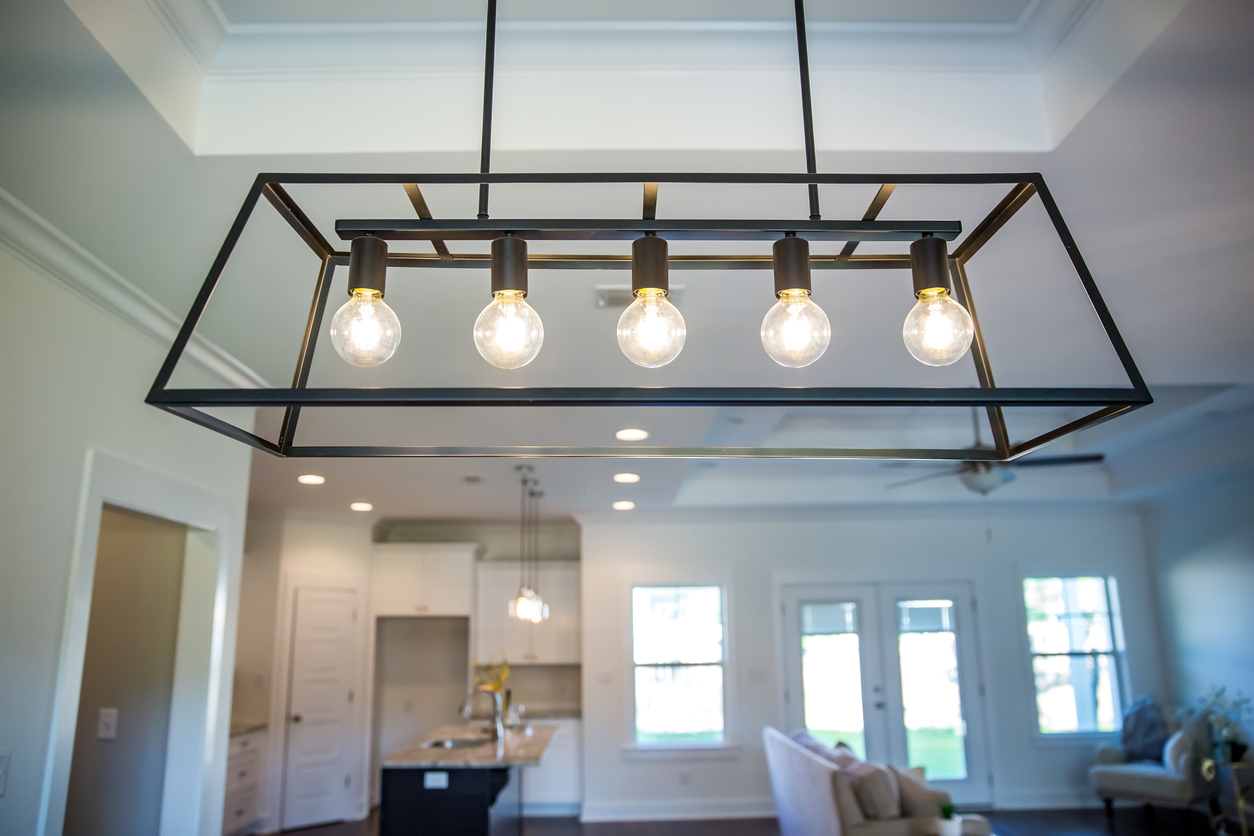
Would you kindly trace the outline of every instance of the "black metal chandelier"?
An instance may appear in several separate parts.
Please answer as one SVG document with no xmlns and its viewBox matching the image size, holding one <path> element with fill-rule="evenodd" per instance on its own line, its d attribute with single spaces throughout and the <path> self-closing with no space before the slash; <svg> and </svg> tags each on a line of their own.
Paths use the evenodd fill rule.
<svg viewBox="0 0 1254 836">
<path fill-rule="evenodd" d="M 1063 436 L 1153 402 L 1151 396 L 1041 174 L 823 174 L 817 172 L 803 0 L 794 0 L 807 171 L 803 174 L 601 173 L 491 174 L 490 163 L 497 0 L 488 0 L 480 171 L 476 174 L 258 174 L 147 396 L 146 402 L 272 454 L 293 457 L 458 456 L 933 459 L 963 461 L 1011 461 Z M 928 366 L 949 365 L 970 352 L 980 387 L 944 388 L 782 386 L 750 387 L 454 387 L 318 388 L 307 386 L 337 267 L 348 266 L 348 300 L 332 318 L 328 331 L 337 353 L 354 366 L 373 366 L 390 358 L 400 339 L 399 319 L 384 301 L 387 269 L 490 269 L 492 300 L 474 326 L 475 345 L 485 360 L 500 368 L 518 368 L 533 360 L 543 343 L 543 325 L 526 301 L 529 270 L 631 270 L 634 301 L 620 318 L 617 335 L 622 352 L 639 367 L 654 368 L 670 363 L 684 346 L 683 317 L 668 299 L 670 270 L 774 270 L 777 303 L 762 322 L 761 339 L 767 354 L 781 366 L 804 367 L 821 357 L 832 334 L 825 314 L 810 300 L 811 270 L 910 270 L 917 302 L 902 330 L 909 353 Z M 984 407 L 994 441 L 988 448 L 441 446 L 304 445 L 296 443 L 301 409 L 316 407 Z M 995 384 L 965 265 L 1032 199 L 1039 199 L 1127 379 L 1128 387 L 999 387 Z M 170 388 L 171 378 L 258 202 L 264 197 L 321 262 L 291 387 L 262 389 Z M 643 197 L 640 219 L 493 219 L 488 215 L 490 185 L 616 184 L 639 183 Z M 668 219 L 657 217 L 658 193 L 664 184 L 791 185 L 808 188 L 809 218 L 784 220 Z M 333 228 L 350 249 L 335 248 L 284 187 L 297 184 L 379 184 L 403 187 L 416 215 L 405 219 L 338 219 Z M 879 220 L 884 206 L 899 185 L 950 186 L 1007 185 L 1006 194 L 966 236 L 958 220 Z M 1012 444 L 1003 410 L 1013 407 L 1079 407 L 1084 415 Z M 879 188 L 861 219 L 823 220 L 819 204 L 820 185 L 872 184 Z M 477 218 L 435 219 L 421 187 L 446 184 L 479 185 Z M 203 411 L 214 407 L 280 407 L 285 413 L 276 438 L 264 438 Z M 630 254 L 527 255 L 527 241 L 633 241 Z M 667 241 L 773 242 L 771 255 L 669 255 Z M 430 241 L 433 253 L 389 252 L 388 241 Z M 857 253 L 860 242 L 908 244 L 898 253 Z M 468 241 L 491 241 L 491 253 L 458 253 L 448 245 Z M 811 254 L 810 241 L 844 243 L 836 255 Z"/>
</svg>

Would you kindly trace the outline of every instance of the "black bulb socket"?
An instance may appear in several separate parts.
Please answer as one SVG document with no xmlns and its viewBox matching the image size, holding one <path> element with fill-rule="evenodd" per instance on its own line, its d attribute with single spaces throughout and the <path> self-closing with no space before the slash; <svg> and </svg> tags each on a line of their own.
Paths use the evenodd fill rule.
<svg viewBox="0 0 1254 836">
<path fill-rule="evenodd" d="M 666 240 L 655 235 L 649 234 L 644 237 L 634 240 L 632 247 L 632 290 L 636 292 L 646 289 L 656 289 L 669 292 L 668 244 Z"/>
<path fill-rule="evenodd" d="M 773 245 L 773 261 L 775 294 L 778 298 L 785 290 L 812 290 L 809 243 L 806 239 L 790 234 L 786 237 L 778 240 Z"/>
<path fill-rule="evenodd" d="M 350 296 L 358 290 L 377 291 L 382 299 L 384 294 L 388 253 L 388 248 L 384 239 L 366 235 L 352 239 L 350 251 L 348 291 Z"/>
<path fill-rule="evenodd" d="M 927 236 L 911 242 L 910 253 L 914 292 L 916 297 L 927 291 L 941 290 L 952 291 L 952 282 L 949 270 L 949 262 L 946 242 L 939 237 Z"/>
<path fill-rule="evenodd" d="M 492 240 L 491 249 L 491 290 L 494 296 L 498 291 L 512 290 L 519 291 L 525 296 L 528 290 L 528 257 L 526 240 L 511 234 Z"/>
</svg>

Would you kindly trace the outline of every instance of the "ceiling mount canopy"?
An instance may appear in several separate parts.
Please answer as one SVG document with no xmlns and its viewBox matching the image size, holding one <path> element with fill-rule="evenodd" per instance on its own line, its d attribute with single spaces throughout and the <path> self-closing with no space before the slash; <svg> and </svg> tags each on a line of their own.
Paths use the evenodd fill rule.
<svg viewBox="0 0 1254 836">
<path fill-rule="evenodd" d="M 834 174 L 817 172 L 803 1 L 794 0 L 807 173 L 596 173 L 510 174 L 490 172 L 497 0 L 488 0 L 480 170 L 479 174 L 258 174 L 146 399 L 149 403 L 278 456 L 573 456 L 935 459 L 961 461 L 1009 461 L 1073 432 L 1153 401 L 1041 174 Z M 883 387 L 799 386 L 785 377 L 769 386 L 310 387 L 310 373 L 337 267 L 347 266 L 349 300 L 333 315 L 328 331 L 338 356 L 354 366 L 378 366 L 393 357 L 401 343 L 401 316 L 384 300 L 387 270 L 464 269 L 490 272 L 491 301 L 473 325 L 474 343 L 483 359 L 500 369 L 520 369 L 543 349 L 545 327 L 527 295 L 530 270 L 631 270 L 633 297 L 618 323 L 618 344 L 628 360 L 649 370 L 668 365 L 683 351 L 688 333 L 683 315 L 669 298 L 669 270 L 774 271 L 775 302 L 762 321 L 760 340 L 768 356 L 784 368 L 804 368 L 821 360 L 832 336 L 829 317 L 812 299 L 811 270 L 910 270 L 916 302 L 903 324 L 902 339 L 911 356 L 928 366 L 947 366 L 970 355 L 979 387 Z M 984 407 L 993 436 L 993 448 L 892 447 L 700 446 L 480 445 L 299 444 L 296 433 L 302 409 L 317 407 Z M 965 266 L 1025 205 L 1038 198 L 1127 380 L 1127 386 L 999 387 L 995 384 Z M 290 388 L 231 390 L 171 388 L 171 378 L 262 196 L 321 262 Z M 643 196 L 640 218 L 491 218 L 490 186 L 615 185 L 638 184 Z M 806 186 L 809 212 L 807 218 L 659 218 L 657 205 L 665 187 L 696 184 L 737 187 Z M 288 191 L 289 186 L 391 185 L 406 195 L 416 218 L 335 218 L 333 231 L 349 248 L 337 249 Z M 891 196 L 902 185 L 942 188 L 1000 185 L 1009 189 L 969 233 L 956 217 L 886 221 L 879 216 Z M 869 186 L 878 187 L 861 218 L 825 220 L 820 212 L 820 186 Z M 478 212 L 474 218 L 436 219 L 421 189 L 458 184 L 478 187 Z M 284 415 L 277 438 L 267 438 L 203 411 L 214 407 L 281 407 Z M 1080 411 L 1058 425 L 1013 441 L 1004 416 L 1010 408 L 1065 408 Z M 528 254 L 528 242 L 568 242 L 576 252 Z M 688 242 L 716 252 L 671 255 L 667 242 Z M 629 242 L 620 254 L 589 251 L 590 242 Z M 393 249 L 388 242 L 429 242 L 431 253 Z M 810 244 L 842 243 L 839 253 L 813 254 Z M 877 253 L 857 252 L 863 242 L 876 244 Z M 486 254 L 467 243 L 491 241 Z M 769 241 L 771 248 L 744 254 Z"/>
</svg>

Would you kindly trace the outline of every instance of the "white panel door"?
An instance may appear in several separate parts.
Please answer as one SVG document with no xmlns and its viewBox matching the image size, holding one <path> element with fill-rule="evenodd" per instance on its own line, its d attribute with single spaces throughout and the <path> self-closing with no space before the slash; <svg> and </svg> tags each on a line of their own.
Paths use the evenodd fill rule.
<svg viewBox="0 0 1254 836">
<path fill-rule="evenodd" d="M 295 599 L 282 822 L 283 829 L 305 827 L 315 824 L 349 818 L 353 812 L 351 778 L 353 773 L 355 736 L 352 685 L 356 644 L 356 593 L 350 590 L 318 588 L 297 588 Z"/>
<path fill-rule="evenodd" d="M 827 745 L 844 742 L 861 757 L 874 761 L 887 761 L 888 739 L 885 715 L 887 704 L 884 692 L 878 590 L 872 585 L 818 585 L 788 586 L 783 589 L 788 731 L 804 728 Z"/>
</svg>

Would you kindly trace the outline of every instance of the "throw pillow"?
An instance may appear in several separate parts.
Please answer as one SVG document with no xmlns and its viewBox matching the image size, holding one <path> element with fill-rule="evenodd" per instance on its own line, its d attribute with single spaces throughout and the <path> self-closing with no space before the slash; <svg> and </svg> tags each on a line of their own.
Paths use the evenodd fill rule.
<svg viewBox="0 0 1254 836">
<path fill-rule="evenodd" d="M 1144 697 L 1134 702 L 1124 717 L 1121 734 L 1122 747 L 1129 761 L 1151 761 L 1158 762 L 1162 756 L 1163 748 L 1169 736 L 1163 712 L 1152 697 Z"/>
<path fill-rule="evenodd" d="M 799 729 L 789 734 L 789 738 L 803 747 L 838 766 L 840 770 L 834 772 L 832 778 L 843 823 L 846 828 L 865 823 L 865 818 L 851 786 L 851 778 L 844 770 L 851 757 L 853 763 L 859 762 L 846 745 L 840 744 L 834 749 L 827 747 L 803 729 Z"/>
<path fill-rule="evenodd" d="M 837 769 L 832 772 L 832 778 L 835 789 L 839 813 L 843 828 L 848 829 L 858 825 L 864 824 L 866 820 L 852 788 L 849 775 L 844 769 Z"/>
<path fill-rule="evenodd" d="M 1185 777 L 1185 760 L 1192 752 L 1192 743 L 1185 731 L 1181 730 L 1172 735 L 1165 744 L 1162 754 L 1162 761 L 1176 776 Z"/>
<path fill-rule="evenodd" d="M 871 820 L 896 819 L 901 817 L 902 812 L 898 787 L 894 774 L 879 765 L 861 762 L 845 770 L 849 775 L 854 794 L 866 819 Z"/>
<path fill-rule="evenodd" d="M 898 785 L 902 815 L 908 817 L 939 817 L 942 806 L 952 803 L 948 793 L 932 789 L 923 782 L 917 780 L 909 775 L 890 766 Z"/>
</svg>

